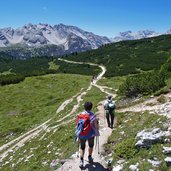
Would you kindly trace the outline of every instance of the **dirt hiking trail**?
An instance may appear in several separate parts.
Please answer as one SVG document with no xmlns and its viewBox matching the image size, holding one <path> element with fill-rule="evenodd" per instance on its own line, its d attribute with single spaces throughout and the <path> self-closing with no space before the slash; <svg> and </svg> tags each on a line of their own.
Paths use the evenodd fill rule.
<svg viewBox="0 0 171 171">
<path fill-rule="evenodd" d="M 27 132 L 15 139 L 5 144 L 0 147 L 0 162 L 2 162 L 4 158 L 6 158 L 11 151 L 15 152 L 16 151 L 21 147 L 25 145 L 26 142 L 33 138 L 38 138 L 38 136 L 43 132 L 45 132 L 42 138 L 39 137 L 41 140 L 46 134 L 48 132 L 52 130 L 55 131 L 59 126 L 67 124 L 72 121 L 72 120 L 59 123 L 65 119 L 73 114 L 79 107 L 83 97 L 92 87 L 92 86 L 96 86 L 98 88 L 103 92 L 107 94 L 109 94 L 104 88 L 103 86 L 100 86 L 95 83 L 102 78 L 106 71 L 106 67 L 95 64 L 89 63 L 88 64 L 100 67 L 102 70 L 101 72 L 93 82 L 92 81 L 86 91 L 79 90 L 81 91 L 69 99 L 63 102 L 56 111 L 57 114 L 63 110 L 64 110 L 67 105 L 71 103 L 74 99 L 75 97 L 77 100 L 77 104 L 73 106 L 73 107 L 70 113 L 56 121 L 56 125 L 54 127 L 50 127 L 50 125 L 51 119 L 45 122 L 31 130 Z M 100 121 L 100 133 L 101 135 L 99 139 L 99 150 L 101 154 L 103 151 L 103 144 L 107 142 L 108 137 L 111 133 L 113 131 L 109 128 L 107 128 L 106 119 L 105 121 L 104 115 L 103 102 L 100 102 L 98 106 L 98 111 L 96 114 Z M 87 150 L 86 149 L 85 158 L 85 164 L 84 162 L 85 167 L 84 170 L 99 170 L 97 171 L 105 170 L 105 162 L 102 158 L 98 153 L 98 145 L 94 150 L 93 157 L 94 159 L 94 163 L 90 165 L 87 161 L 86 158 L 87 154 Z M 78 159 L 76 154 L 71 157 L 73 158 L 69 160 L 58 170 L 65 170 L 69 171 L 70 170 L 75 171 L 80 170 L 78 166 L 79 166 L 79 159 Z M 86 63 L 79 62 L 75 62 L 64 60 L 62 60 L 69 63 L 73 63 L 84 64 Z M 115 94 L 112 95 L 115 96 Z M 58 59 L 61 60 L 63 59 Z"/>
<path fill-rule="evenodd" d="M 86 146 L 84 158 L 84 166 L 81 170 L 79 167 L 79 160 L 80 162 L 78 155 L 79 151 L 73 155 L 72 154 L 71 159 L 69 159 L 56 171 L 78 171 L 82 170 L 91 171 L 103 171 L 107 170 L 107 166 L 102 155 L 104 151 L 103 149 L 103 145 L 107 142 L 108 137 L 111 135 L 112 131 L 112 129 L 108 128 L 107 125 L 106 120 L 104 117 L 104 113 L 103 102 L 100 102 L 98 106 L 98 111 L 96 114 L 99 119 L 100 123 L 100 129 L 99 146 L 99 155 L 98 152 L 98 144 L 96 144 L 96 138 L 95 140 L 95 144 L 93 154 L 94 162 L 90 164 L 89 165 L 88 158 L 88 147 L 87 143 Z"/>
<path fill-rule="evenodd" d="M 149 111 L 150 113 L 154 113 L 168 117 L 170 120 L 171 118 L 171 90 L 169 93 L 161 95 L 158 97 L 152 97 L 148 99 L 141 103 L 128 107 L 122 109 L 118 109 L 117 112 L 128 112 L 126 111 L 135 112 L 140 112 Z M 161 97 L 164 101 L 165 102 L 160 102 Z"/>
<path fill-rule="evenodd" d="M 92 156 L 94 160 L 94 162 L 90 164 L 88 161 L 88 145 L 86 142 L 86 147 L 84 157 L 84 166 L 81 170 L 79 167 L 79 160 L 80 162 L 79 155 L 79 148 L 78 151 L 76 153 L 71 156 L 71 158 L 66 161 L 57 171 L 78 171 L 82 170 L 91 171 L 103 171 L 107 170 L 107 166 L 102 155 L 102 154 L 104 151 L 103 146 L 107 141 L 108 137 L 111 135 L 112 131 L 112 129 L 107 127 L 106 119 L 104 113 L 105 112 L 103 107 L 104 101 L 103 101 L 99 103 L 97 108 L 98 110 L 96 114 L 98 119 L 99 119 L 100 126 L 99 149 L 95 138 L 95 142 L 93 154 Z M 104 74 L 105 74 L 106 70 L 104 66 L 99 66 L 102 70 L 102 71 L 92 83 L 92 85 L 100 89 L 100 90 L 108 95 L 110 93 L 104 90 L 103 86 L 100 86 L 96 84 L 98 80 L 100 80 Z M 72 63 L 72 61 L 63 60 L 66 62 Z M 90 65 L 94 65 L 97 66 L 99 65 L 89 63 Z M 117 95 L 113 94 L 112 94 L 114 98 Z M 80 62 L 78 63 L 82 64 L 84 63 Z"/>
</svg>

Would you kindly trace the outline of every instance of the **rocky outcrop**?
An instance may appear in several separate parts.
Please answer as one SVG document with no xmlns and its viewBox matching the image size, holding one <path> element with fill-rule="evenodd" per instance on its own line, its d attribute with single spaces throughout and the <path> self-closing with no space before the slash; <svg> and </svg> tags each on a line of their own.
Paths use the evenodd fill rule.
<svg viewBox="0 0 171 171">
<path fill-rule="evenodd" d="M 141 148 L 150 148 L 152 144 L 153 144 L 164 141 L 164 137 L 165 138 L 171 135 L 171 132 L 169 131 L 163 131 L 159 128 L 154 128 L 156 129 L 148 130 L 144 130 L 138 133 L 136 137 L 138 140 L 136 144 L 135 145 L 136 147 L 140 149 Z"/>
</svg>

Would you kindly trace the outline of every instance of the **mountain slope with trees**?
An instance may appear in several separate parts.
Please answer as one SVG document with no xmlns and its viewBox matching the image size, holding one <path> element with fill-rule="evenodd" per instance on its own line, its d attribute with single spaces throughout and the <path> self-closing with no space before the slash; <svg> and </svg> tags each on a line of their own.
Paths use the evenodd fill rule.
<svg viewBox="0 0 171 171">
<path fill-rule="evenodd" d="M 109 77 L 126 75 L 131 74 L 135 74 L 154 69 L 159 69 L 163 63 L 165 63 L 170 55 L 171 55 L 171 35 L 163 35 L 161 36 L 138 40 L 132 40 L 109 44 L 102 46 L 99 48 L 95 50 L 87 51 L 88 52 L 79 53 L 76 55 L 69 55 L 67 58 L 71 60 L 80 61 L 91 62 L 105 65 L 107 69 L 105 76 Z"/>
</svg>

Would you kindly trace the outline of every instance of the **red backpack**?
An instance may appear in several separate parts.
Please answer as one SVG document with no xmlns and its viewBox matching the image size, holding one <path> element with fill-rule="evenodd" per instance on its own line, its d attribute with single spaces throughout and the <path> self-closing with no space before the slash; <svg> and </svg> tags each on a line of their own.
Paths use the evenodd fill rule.
<svg viewBox="0 0 171 171">
<path fill-rule="evenodd" d="M 94 133 L 90 123 L 90 117 L 89 113 L 82 113 L 78 115 L 77 114 L 76 123 L 76 129 L 75 133 L 76 137 L 78 137 L 82 139 L 89 139 L 93 134 Z"/>
</svg>

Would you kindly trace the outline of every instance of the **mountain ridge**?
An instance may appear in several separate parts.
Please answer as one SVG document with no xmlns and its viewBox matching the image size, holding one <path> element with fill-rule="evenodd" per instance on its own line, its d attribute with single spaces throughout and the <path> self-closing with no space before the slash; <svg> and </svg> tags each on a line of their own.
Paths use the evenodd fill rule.
<svg viewBox="0 0 171 171">
<path fill-rule="evenodd" d="M 62 23 L 57 24 L 53 25 L 41 23 L 37 24 L 36 24 L 29 23 L 21 27 L 15 29 L 11 27 L 1 28 L 0 29 L 0 47 L 8 47 L 17 44 L 25 45 L 29 47 L 40 47 L 43 45 L 54 45 L 61 46 L 65 49 L 63 50 L 68 50 L 69 48 L 68 42 L 71 42 L 72 39 L 81 38 L 86 47 L 88 47 L 92 49 L 95 49 L 104 44 L 121 41 L 126 40 L 134 40 L 158 36 L 160 35 L 171 34 L 171 29 L 167 30 L 166 32 L 160 33 L 153 30 L 148 29 L 135 31 L 134 32 L 130 30 L 126 31 L 120 32 L 115 36 L 111 38 L 109 38 L 106 36 L 100 36 L 91 32 L 87 31 L 84 30 L 76 26 L 70 25 L 66 25 Z"/>
<path fill-rule="evenodd" d="M 20 44 L 25 45 L 29 47 L 39 47 L 42 45 L 51 45 L 64 46 L 62 47 L 66 50 L 70 49 L 69 48 L 68 42 L 74 41 L 77 39 L 82 39 L 83 45 L 84 45 L 86 49 L 89 46 L 93 49 L 97 48 L 103 44 L 108 43 L 112 42 L 111 41 L 110 39 L 104 36 L 100 36 L 96 35 L 91 32 L 88 32 L 81 29 L 75 26 L 72 26 L 61 24 L 56 25 L 52 26 L 48 24 L 32 24 L 30 23 L 20 28 L 14 29 L 10 27 L 0 29 L 0 47 L 8 47 L 15 44 Z"/>
<path fill-rule="evenodd" d="M 159 33 L 152 30 L 141 30 L 136 32 L 128 31 L 124 32 L 120 32 L 119 35 L 112 38 L 97 35 L 91 32 L 85 31 L 82 29 L 75 26 L 69 25 L 65 25 L 61 23 L 51 26 L 53 25 L 38 23 L 40 24 L 30 24 L 24 25 L 23 27 L 14 29 L 10 27 L 0 29 L 0 52 L 4 53 L 13 57 L 23 59 L 35 56 L 58 56 L 70 54 L 74 52 L 81 52 L 93 49 L 97 49 L 103 45 L 115 42 L 123 41 L 128 40 L 136 40 L 146 38 L 155 37 L 157 36 L 171 34 L 171 30 L 169 30 L 164 33 Z"/>
</svg>

